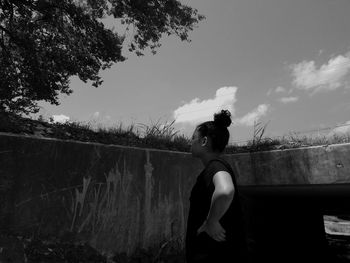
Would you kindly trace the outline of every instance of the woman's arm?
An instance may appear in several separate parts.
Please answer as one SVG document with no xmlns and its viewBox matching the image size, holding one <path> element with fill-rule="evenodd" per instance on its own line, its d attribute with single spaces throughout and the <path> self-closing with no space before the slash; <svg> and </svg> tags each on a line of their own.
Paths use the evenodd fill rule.
<svg viewBox="0 0 350 263">
<path fill-rule="evenodd" d="M 203 225 L 199 228 L 198 233 L 205 231 L 214 239 L 218 241 L 225 241 L 225 231 L 222 227 L 219 221 L 228 209 L 233 199 L 234 193 L 235 191 L 233 182 L 231 176 L 228 172 L 224 171 L 220 171 L 215 174 L 213 178 L 215 189 L 212 196 L 211 205 L 207 218 Z"/>
</svg>

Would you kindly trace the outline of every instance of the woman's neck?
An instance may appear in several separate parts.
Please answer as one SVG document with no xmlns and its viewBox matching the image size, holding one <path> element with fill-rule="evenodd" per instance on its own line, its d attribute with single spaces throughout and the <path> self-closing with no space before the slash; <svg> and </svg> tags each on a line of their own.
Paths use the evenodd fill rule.
<svg viewBox="0 0 350 263">
<path fill-rule="evenodd" d="M 205 166 L 213 159 L 217 158 L 221 156 L 221 153 L 213 152 L 208 152 L 206 153 L 200 158 L 204 166 Z"/>
</svg>

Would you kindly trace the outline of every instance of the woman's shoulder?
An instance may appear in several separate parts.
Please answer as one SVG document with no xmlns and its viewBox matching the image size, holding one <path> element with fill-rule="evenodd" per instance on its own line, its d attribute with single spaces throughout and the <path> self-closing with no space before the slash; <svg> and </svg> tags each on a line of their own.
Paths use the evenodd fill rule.
<svg viewBox="0 0 350 263">
<path fill-rule="evenodd" d="M 230 163 L 224 159 L 219 157 L 217 158 L 215 158 L 210 161 L 208 165 L 211 166 L 222 167 L 226 169 L 224 170 L 227 170 L 232 169 Z"/>
<path fill-rule="evenodd" d="M 206 183 L 206 185 L 208 185 L 212 184 L 214 175 L 219 172 L 223 172 L 222 171 L 229 173 L 233 178 L 234 176 L 233 172 L 230 168 L 229 164 L 220 158 L 215 158 L 217 159 L 212 159 L 207 165 L 205 169 L 202 177 Z"/>
<path fill-rule="evenodd" d="M 223 159 L 221 158 L 216 158 L 212 160 L 208 163 L 207 170 L 210 173 L 216 174 L 214 173 L 221 171 L 225 171 L 231 174 L 232 172 L 232 168 L 231 168 L 229 163 Z"/>
</svg>

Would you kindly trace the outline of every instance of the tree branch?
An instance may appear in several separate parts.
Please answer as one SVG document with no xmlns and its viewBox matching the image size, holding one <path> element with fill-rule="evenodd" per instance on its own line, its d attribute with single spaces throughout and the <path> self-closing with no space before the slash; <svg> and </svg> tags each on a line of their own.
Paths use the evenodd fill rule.
<svg viewBox="0 0 350 263">
<path fill-rule="evenodd" d="M 1 25 L 0 26 L 0 30 L 1 30 L 9 35 L 10 37 L 11 38 L 15 40 L 17 40 L 17 38 L 13 35 L 11 31 Z"/>
</svg>

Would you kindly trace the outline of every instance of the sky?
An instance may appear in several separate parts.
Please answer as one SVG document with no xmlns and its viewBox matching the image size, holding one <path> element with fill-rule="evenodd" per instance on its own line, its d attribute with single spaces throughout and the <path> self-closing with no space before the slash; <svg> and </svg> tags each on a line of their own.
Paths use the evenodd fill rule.
<svg viewBox="0 0 350 263">
<path fill-rule="evenodd" d="M 98 89 L 74 77 L 71 81 L 73 94 L 60 96 L 60 106 L 40 102 L 41 109 L 39 113 L 48 118 L 52 116 L 57 121 L 77 121 L 94 123 L 106 127 L 145 124 L 168 123 L 175 121 L 174 128 L 186 136 L 191 136 L 195 126 L 204 121 L 213 120 L 213 114 L 225 108 L 231 111 L 233 123 L 230 127 L 230 143 L 238 143 L 253 139 L 254 123 L 266 124 L 265 135 L 271 138 L 297 132 L 319 131 L 325 129 L 329 134 L 350 131 L 350 0 L 344 0 L 183 0 L 182 2 L 196 9 L 206 17 L 190 34 L 191 42 L 183 42 L 173 36 L 163 38 L 157 54 L 153 55 L 147 51 L 143 57 L 125 53 L 128 58 L 125 62 L 118 63 L 101 73 L 104 82 Z"/>
</svg>

